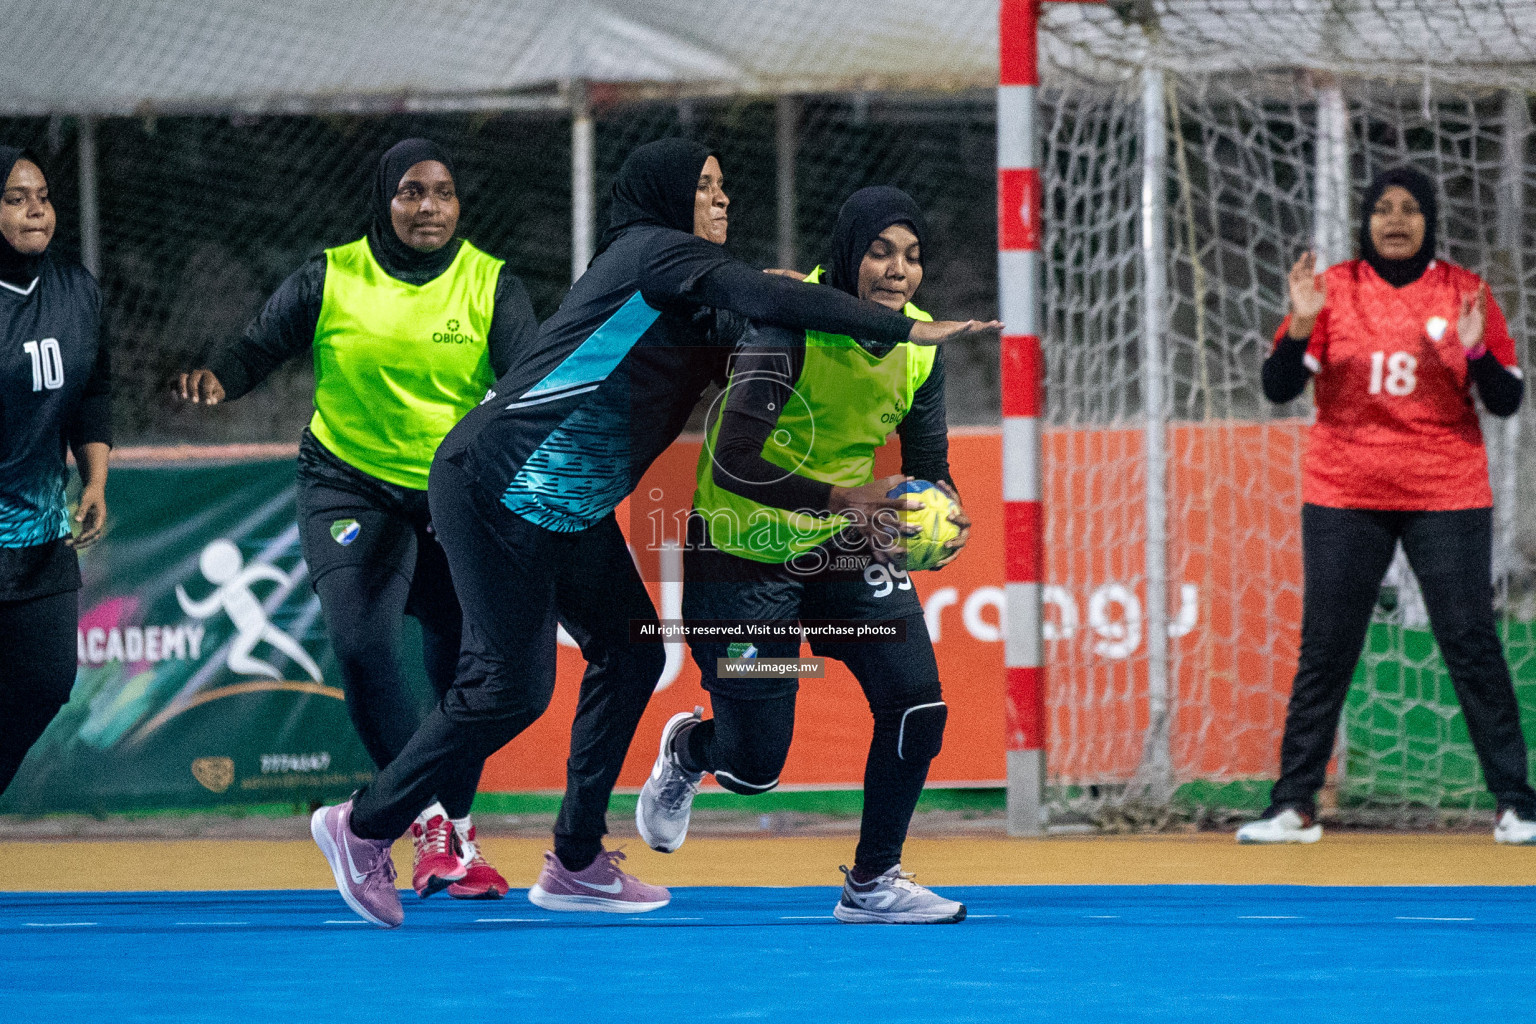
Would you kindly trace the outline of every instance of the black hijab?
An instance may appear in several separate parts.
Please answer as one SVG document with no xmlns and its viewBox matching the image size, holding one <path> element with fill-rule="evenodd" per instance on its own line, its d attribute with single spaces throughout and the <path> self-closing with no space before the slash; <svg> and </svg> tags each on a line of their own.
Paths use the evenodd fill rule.
<svg viewBox="0 0 1536 1024">
<path fill-rule="evenodd" d="M 376 172 L 371 200 L 372 219 L 368 231 L 370 247 L 384 269 L 393 276 L 419 284 L 438 276 L 451 264 L 460 246 L 460 239 L 454 238 L 438 249 L 423 253 L 406 244 L 395 231 L 391 217 L 391 203 L 405 174 L 412 166 L 423 161 L 438 161 L 445 165 L 450 175 L 456 177 L 453 161 L 441 147 L 427 139 L 410 138 L 397 143 L 382 155 Z"/>
<path fill-rule="evenodd" d="M 1359 242 L 1361 256 L 1383 280 L 1394 287 L 1401 288 L 1419 279 L 1435 257 L 1438 205 L 1435 185 L 1427 176 L 1409 167 L 1399 167 L 1379 173 L 1363 194 L 1361 211 L 1362 219 Z M 1417 202 L 1425 218 L 1425 234 L 1418 252 L 1406 259 L 1387 259 L 1378 253 L 1371 239 L 1370 224 L 1372 212 L 1384 192 L 1391 186 L 1400 186 L 1409 192 Z"/>
<path fill-rule="evenodd" d="M 24 254 L 14 248 L 4 237 L 0 235 L 0 279 L 19 287 L 26 288 L 37 277 L 47 252 L 35 254 Z M 29 160 L 42 170 L 46 181 L 46 169 L 36 155 L 28 149 L 5 146 L 0 146 L 0 189 L 4 185 L 17 162 L 22 159 Z"/>
<path fill-rule="evenodd" d="M 594 258 L 605 250 L 628 228 L 640 224 L 651 224 L 691 233 L 693 229 L 695 194 L 704 164 L 714 153 L 702 144 L 683 138 L 667 138 L 647 143 L 633 150 L 624 161 L 612 186 L 608 225 L 598 242 Z"/>
<path fill-rule="evenodd" d="M 840 210 L 832 239 L 832 256 L 828 283 L 857 298 L 860 265 L 872 242 L 887 228 L 894 224 L 906 224 L 917 236 L 926 262 L 926 226 L 921 212 L 914 200 L 902 190 L 888 186 L 874 186 L 861 189 L 848 198 Z"/>
</svg>

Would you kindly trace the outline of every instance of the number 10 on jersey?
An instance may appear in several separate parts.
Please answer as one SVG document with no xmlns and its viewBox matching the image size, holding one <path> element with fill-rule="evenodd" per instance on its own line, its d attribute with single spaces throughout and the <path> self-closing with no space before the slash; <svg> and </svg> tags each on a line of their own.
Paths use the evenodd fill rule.
<svg viewBox="0 0 1536 1024">
<path fill-rule="evenodd" d="M 1369 386 L 1369 394 L 1376 395 L 1385 391 L 1389 396 L 1402 397 L 1411 394 L 1416 386 L 1417 358 L 1408 353 L 1400 351 L 1389 355 L 1378 351 L 1371 353 L 1371 370 Z"/>
<path fill-rule="evenodd" d="M 32 379 L 32 390 L 36 392 L 44 389 L 55 390 L 61 388 L 65 379 L 59 342 L 56 338 L 46 338 L 39 341 L 26 341 L 22 347 L 31 359 Z"/>
</svg>

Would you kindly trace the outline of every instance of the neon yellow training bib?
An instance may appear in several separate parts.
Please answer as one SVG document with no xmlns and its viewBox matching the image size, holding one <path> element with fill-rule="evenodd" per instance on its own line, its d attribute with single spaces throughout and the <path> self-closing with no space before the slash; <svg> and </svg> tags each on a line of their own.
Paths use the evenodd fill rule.
<svg viewBox="0 0 1536 1024">
<path fill-rule="evenodd" d="M 366 239 L 326 250 L 327 265 L 322 305 L 314 339 L 315 409 L 310 431 L 334 455 L 363 472 L 400 487 L 425 491 L 432 457 L 447 432 L 481 400 L 494 380 L 487 340 L 502 263 L 464 241 L 448 269 L 428 283 L 415 286 L 392 277 L 376 262 Z"/>
<path fill-rule="evenodd" d="M 929 376 L 935 361 L 935 348 L 902 341 L 881 357 L 873 355 L 851 337 L 807 330 L 803 366 L 792 393 L 762 449 L 761 457 L 784 471 L 837 486 L 857 487 L 872 482 L 875 451 L 908 413 L 917 390 Z M 768 506 L 725 490 L 714 483 L 712 457 L 719 431 L 719 420 L 711 428 L 699 459 L 694 507 L 705 519 L 713 546 L 738 557 L 765 563 L 782 563 L 831 539 L 849 524 L 842 515 L 809 515 Z M 902 312 L 914 320 L 931 321 L 930 316 L 909 303 Z M 819 282 L 822 268 L 818 267 L 805 280 Z"/>
</svg>

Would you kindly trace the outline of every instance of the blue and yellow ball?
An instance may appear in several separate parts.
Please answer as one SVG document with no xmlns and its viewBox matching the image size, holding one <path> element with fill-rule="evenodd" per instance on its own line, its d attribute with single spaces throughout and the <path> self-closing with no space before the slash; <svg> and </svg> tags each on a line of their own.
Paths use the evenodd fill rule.
<svg viewBox="0 0 1536 1024">
<path fill-rule="evenodd" d="M 916 480 L 905 482 L 887 493 L 890 498 L 903 496 L 922 502 L 922 508 L 902 511 L 900 515 L 904 525 L 919 526 L 919 533 L 900 537 L 897 542 L 905 553 L 905 568 L 909 571 L 932 569 L 952 553 L 945 545 L 959 537 L 961 528 L 947 517 L 959 507 L 948 495 L 931 482 Z"/>
</svg>

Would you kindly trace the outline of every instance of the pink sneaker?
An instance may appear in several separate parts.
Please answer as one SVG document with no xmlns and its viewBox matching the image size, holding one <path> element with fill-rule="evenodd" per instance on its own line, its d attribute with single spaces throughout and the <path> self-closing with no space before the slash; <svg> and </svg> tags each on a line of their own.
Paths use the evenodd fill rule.
<svg viewBox="0 0 1536 1024">
<path fill-rule="evenodd" d="M 604 851 L 586 868 L 578 872 L 568 871 L 553 852 L 546 852 L 544 869 L 528 894 L 529 901 L 546 910 L 571 911 L 593 911 L 615 913 L 641 913 L 661 908 L 670 902 L 670 893 L 665 888 L 644 883 L 620 869 L 618 862 L 626 858 L 622 851 Z"/>
<path fill-rule="evenodd" d="M 330 866 L 340 893 L 348 905 L 365 920 L 385 929 L 397 927 L 403 922 L 403 908 L 394 883 L 395 871 L 390 855 L 392 843 L 388 841 L 362 839 L 351 832 L 350 825 L 352 801 L 340 805 L 320 807 L 311 817 L 311 834 Z"/>
</svg>

